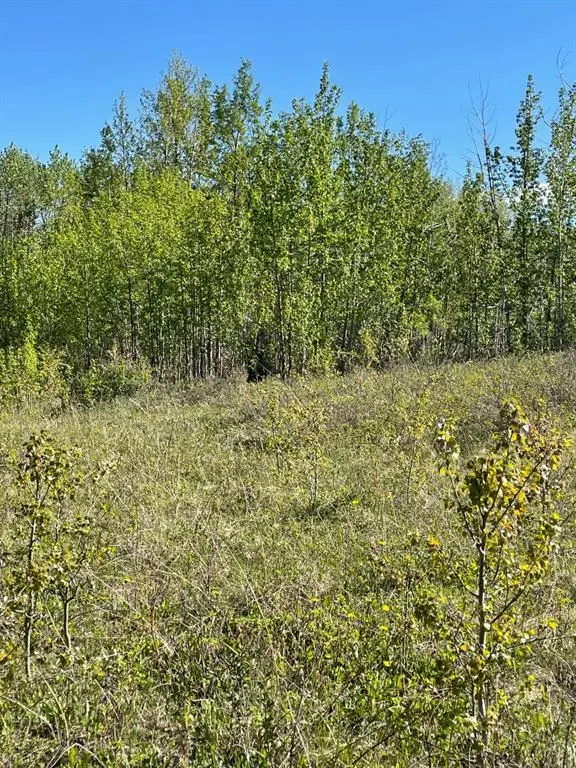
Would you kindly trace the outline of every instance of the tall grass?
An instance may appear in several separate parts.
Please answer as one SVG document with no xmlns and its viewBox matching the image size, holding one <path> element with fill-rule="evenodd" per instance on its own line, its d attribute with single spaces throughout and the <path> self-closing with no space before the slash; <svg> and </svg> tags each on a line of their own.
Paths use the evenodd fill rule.
<svg viewBox="0 0 576 768">
<path fill-rule="evenodd" d="M 532 413 L 543 400 L 566 436 L 574 433 L 576 357 L 567 354 L 433 368 L 403 367 L 380 374 L 362 371 L 349 375 L 250 385 L 242 381 L 200 381 L 183 390 L 147 387 L 128 396 L 84 408 L 67 401 L 58 409 L 38 401 L 7 406 L 0 413 L 2 575 L 9 573 L 10 537 L 21 494 L 15 479 L 21 447 L 30 434 L 45 430 L 57 446 L 80 446 L 84 455 L 76 460 L 84 476 L 99 474 L 98 482 L 81 482 L 67 503 L 75 513 L 90 512 L 96 536 L 106 534 L 106 555 L 95 560 L 70 613 L 71 648 L 62 647 L 49 608 L 38 617 L 30 680 L 25 675 L 21 637 L 22 615 L 9 602 L 14 587 L 4 579 L 0 619 L 0 765 L 215 766 L 468 766 L 467 723 L 451 680 L 438 674 L 438 661 L 447 638 L 422 613 L 431 588 L 449 595 L 453 588 L 434 567 L 422 543 L 433 533 L 456 550 L 460 545 L 432 444 L 438 419 L 451 417 L 464 455 L 482 452 L 495 425 L 501 400 L 513 395 Z M 525 620 L 536 610 L 556 617 L 557 626 L 537 643 L 523 667 L 513 671 L 490 766 L 576 766 L 576 650 L 574 646 L 575 554 L 572 519 L 574 496 L 573 454 L 569 450 L 562 469 L 564 533 L 551 570 Z"/>
</svg>

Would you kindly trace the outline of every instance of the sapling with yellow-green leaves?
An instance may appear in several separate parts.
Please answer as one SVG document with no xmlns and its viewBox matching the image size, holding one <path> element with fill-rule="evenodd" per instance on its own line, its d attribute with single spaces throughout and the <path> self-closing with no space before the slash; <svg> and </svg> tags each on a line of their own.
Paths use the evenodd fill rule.
<svg viewBox="0 0 576 768">
<path fill-rule="evenodd" d="M 504 687 L 505 670 L 516 670 L 530 654 L 533 641 L 556 627 L 553 617 L 527 618 L 527 600 L 543 582 L 552 565 L 554 548 L 563 522 L 558 508 L 561 486 L 558 472 L 562 453 L 569 443 L 547 421 L 530 422 L 519 403 L 510 400 L 501 407 L 499 424 L 488 451 L 469 460 L 465 469 L 461 468 L 458 445 L 450 425 L 443 420 L 438 426 L 436 440 L 441 474 L 447 477 L 451 487 L 446 507 L 454 512 L 463 546 L 450 553 L 438 538 L 430 536 L 427 544 L 435 562 L 449 574 L 452 586 L 455 658 L 470 689 L 469 721 L 472 727 L 472 758 L 477 768 L 492 765 L 494 731 L 500 711 L 514 690 L 513 686 Z"/>
<path fill-rule="evenodd" d="M 21 625 L 22 648 L 25 673 L 28 680 L 32 677 L 35 639 L 40 625 L 49 624 L 58 627 L 59 641 L 68 655 L 73 651 L 70 612 L 72 604 L 89 579 L 90 569 L 109 551 L 89 510 L 75 508 L 74 499 L 80 486 L 99 475 L 101 471 L 90 477 L 78 468 L 82 453 L 77 449 L 65 449 L 56 445 L 46 433 L 40 432 L 31 436 L 24 446 L 23 455 L 18 463 L 15 489 L 17 496 L 5 554 L 6 560 L 3 576 L 7 594 L 8 613 Z"/>
<path fill-rule="evenodd" d="M 326 452 L 326 435 L 329 409 L 323 404 L 318 396 L 304 390 L 305 396 L 300 398 L 296 392 L 288 390 L 288 394 L 279 389 L 272 389 L 266 402 L 267 407 L 265 449 L 274 454 L 278 473 L 288 468 L 300 475 L 307 489 L 307 501 L 311 510 L 319 505 L 321 473 L 330 464 Z"/>
</svg>

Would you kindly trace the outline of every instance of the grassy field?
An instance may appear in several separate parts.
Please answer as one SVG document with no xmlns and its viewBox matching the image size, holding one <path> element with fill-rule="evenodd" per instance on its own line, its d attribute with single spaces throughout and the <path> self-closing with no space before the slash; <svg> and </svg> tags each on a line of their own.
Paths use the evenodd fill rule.
<svg viewBox="0 0 576 768">
<path fill-rule="evenodd" d="M 478 620 L 464 569 L 474 576 L 474 558 L 455 507 L 444 503 L 453 493 L 433 447 L 436 425 L 442 417 L 451 419 L 463 459 L 487 451 L 503 400 L 515 396 L 533 419 L 543 411 L 566 437 L 574 432 L 576 409 L 576 356 L 561 355 L 432 368 L 401 367 L 387 372 L 248 385 L 242 381 L 202 381 L 183 391 L 150 388 L 131 397 L 85 408 L 32 402 L 0 413 L 2 588 L 0 608 L 0 766 L 415 766 L 576 766 L 576 701 L 574 485 L 574 448 L 565 448 L 554 491 L 542 509 L 557 511 L 558 527 L 544 567 L 521 593 L 509 622 L 489 625 L 486 672 L 474 672 L 475 656 L 465 643 Z M 520 531 L 503 558 L 508 593 L 513 594 L 515 569 L 524 567 L 512 550 L 531 546 Z M 471 692 L 485 674 L 487 741 L 483 743 Z M 42 430 L 46 432 L 25 454 L 24 442 Z M 83 454 L 58 452 L 78 445 Z"/>
</svg>

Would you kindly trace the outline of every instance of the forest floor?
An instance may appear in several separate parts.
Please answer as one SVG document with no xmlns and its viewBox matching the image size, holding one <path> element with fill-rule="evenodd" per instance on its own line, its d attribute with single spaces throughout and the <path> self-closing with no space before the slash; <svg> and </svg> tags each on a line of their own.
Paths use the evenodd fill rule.
<svg viewBox="0 0 576 768">
<path fill-rule="evenodd" d="M 465 683 L 458 688 L 460 656 L 449 656 L 451 637 L 461 626 L 444 612 L 446 603 L 465 608 L 466 597 L 450 579 L 430 574 L 430 542 L 441 541 L 447 553 L 463 552 L 466 545 L 453 509 L 445 505 L 450 483 L 439 473 L 433 438 L 440 418 L 452 419 L 463 457 L 483 452 L 490 441 L 502 401 L 515 396 L 531 416 L 545 408 L 565 436 L 576 430 L 576 355 L 560 354 L 438 367 L 399 367 L 391 370 L 250 385 L 240 380 L 198 382 L 185 390 L 150 388 L 133 396 L 85 408 L 69 406 L 55 412 L 39 403 L 0 412 L 0 438 L 4 591 L 0 621 L 0 765 L 375 766 L 462 765 L 462 752 L 471 742 Z M 523 610 L 528 623 L 545 615 L 549 629 L 530 645 L 519 639 L 493 677 L 499 708 L 485 765 L 575 766 L 576 658 L 575 641 L 576 547 L 570 510 L 576 493 L 575 450 L 567 448 L 562 463 L 563 497 L 557 503 L 564 523 L 547 572 Z M 17 545 L 30 510 L 22 506 L 30 478 L 21 460 L 23 443 L 43 429 L 39 445 L 78 446 L 83 454 L 70 459 L 79 472 L 99 477 L 65 481 L 77 487 L 50 500 L 51 518 L 42 530 L 50 545 L 50 569 L 40 570 L 36 587 L 16 560 L 27 556 Z M 49 531 L 61 518 L 75 521 L 66 531 L 68 552 L 57 549 L 65 534 Z M 69 596 L 68 643 L 60 630 L 64 589 Z M 25 615 L 34 612 L 26 673 Z M 89 535 L 76 522 L 85 514 Z M 34 555 L 41 564 L 42 541 Z M 522 641 L 527 653 L 515 653 Z"/>
</svg>

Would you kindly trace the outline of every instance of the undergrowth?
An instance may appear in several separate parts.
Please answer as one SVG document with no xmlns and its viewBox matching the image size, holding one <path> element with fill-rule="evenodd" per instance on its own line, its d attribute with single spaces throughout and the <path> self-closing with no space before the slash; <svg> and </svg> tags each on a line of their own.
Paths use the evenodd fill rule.
<svg viewBox="0 0 576 768">
<path fill-rule="evenodd" d="M 0 414 L 0 471 L 3 514 L 0 525 L 0 766 L 287 766 L 508 766 L 575 767 L 576 697 L 574 502 L 573 447 L 576 358 L 559 355 L 436 368 L 397 368 L 390 371 L 250 385 L 239 381 L 201 381 L 186 389 L 131 388 L 124 397 L 80 408 L 70 399 L 59 409 L 39 398 L 6 403 Z M 478 589 L 480 569 L 486 577 L 483 600 Z"/>
</svg>

